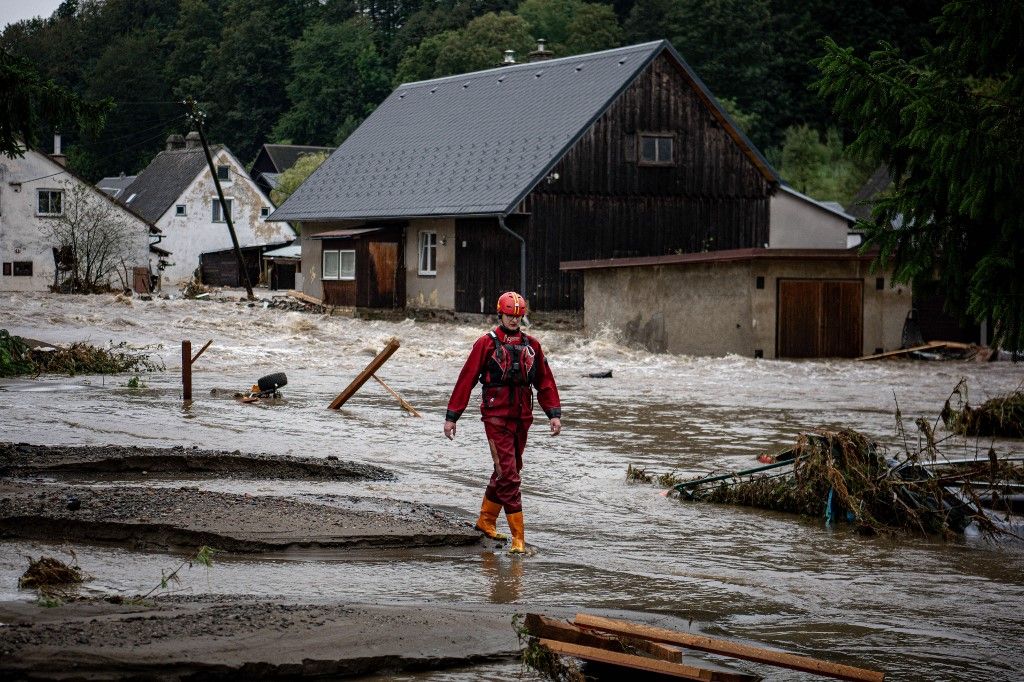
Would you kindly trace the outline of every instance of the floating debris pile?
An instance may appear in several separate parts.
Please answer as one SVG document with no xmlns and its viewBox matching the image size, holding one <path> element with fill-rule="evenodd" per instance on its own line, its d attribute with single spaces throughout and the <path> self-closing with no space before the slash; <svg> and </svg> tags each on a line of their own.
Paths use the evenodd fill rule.
<svg viewBox="0 0 1024 682">
<path fill-rule="evenodd" d="M 125 343 L 113 344 L 108 348 L 101 348 L 80 342 L 64 347 L 41 345 L 32 348 L 20 337 L 10 335 L 6 330 L 0 329 L 0 377 L 8 376 L 49 374 L 66 374 L 72 376 L 79 374 L 115 374 L 119 373 L 160 371 L 164 369 L 163 364 L 151 360 L 148 355 L 134 351 Z"/>
<path fill-rule="evenodd" d="M 801 434 L 795 446 L 778 455 L 773 463 L 740 471 L 694 478 L 671 486 L 682 499 L 749 506 L 826 519 L 826 523 L 847 521 L 864 534 L 901 531 L 950 536 L 961 535 L 973 521 L 984 532 L 995 535 L 1009 531 L 981 507 L 986 504 L 1009 511 L 1016 482 L 1024 478 L 1021 464 L 997 459 L 992 451 L 990 460 L 960 460 L 949 462 L 921 457 L 922 453 L 909 453 L 902 460 L 888 457 L 884 448 L 866 436 L 849 428 Z M 934 441 L 929 437 L 929 452 L 934 453 Z"/>
<path fill-rule="evenodd" d="M 966 382 L 961 380 L 945 404 L 941 414 L 943 422 L 954 433 L 969 436 L 1024 438 L 1024 392 L 1017 390 L 1010 394 L 986 400 L 980 407 L 972 408 L 968 401 L 968 392 Z M 958 406 L 954 409 L 950 403 L 956 397 Z"/>
</svg>

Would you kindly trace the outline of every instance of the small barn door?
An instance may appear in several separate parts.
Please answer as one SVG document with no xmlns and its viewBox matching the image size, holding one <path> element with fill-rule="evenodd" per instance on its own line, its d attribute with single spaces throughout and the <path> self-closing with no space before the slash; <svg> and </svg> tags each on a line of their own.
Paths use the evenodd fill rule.
<svg viewBox="0 0 1024 682">
<path fill-rule="evenodd" d="M 862 280 L 795 280 L 779 279 L 778 284 L 777 340 L 777 356 L 793 358 L 838 357 L 857 357 L 862 354 L 863 318 L 862 306 L 863 284 Z"/>
<path fill-rule="evenodd" d="M 150 273 L 148 267 L 133 267 L 133 288 L 135 292 L 142 294 L 151 293 L 150 278 Z"/>
<path fill-rule="evenodd" d="M 373 308 L 392 308 L 399 307 L 398 290 L 396 279 L 398 268 L 398 244 L 394 242 L 370 242 L 368 246 L 369 262 L 369 269 L 367 285 L 367 306 Z"/>
</svg>

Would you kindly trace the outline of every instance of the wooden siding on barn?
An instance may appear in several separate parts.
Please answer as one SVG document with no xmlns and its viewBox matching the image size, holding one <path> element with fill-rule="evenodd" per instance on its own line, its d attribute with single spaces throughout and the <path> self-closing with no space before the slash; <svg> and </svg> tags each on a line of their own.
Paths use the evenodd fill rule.
<svg viewBox="0 0 1024 682">
<path fill-rule="evenodd" d="M 561 261 L 661 255 L 765 246 L 768 241 L 770 182 L 721 124 L 672 58 L 663 52 L 633 81 L 553 168 L 548 180 L 542 180 L 521 204 L 522 214 L 510 216 L 506 224 L 527 239 L 527 298 L 536 309 L 582 309 L 583 285 L 580 273 L 559 271 Z M 499 228 L 496 219 L 457 220 L 456 275 L 456 311 L 479 312 L 481 295 L 487 300 L 496 292 L 519 288 L 519 242 Z M 637 163 L 639 136 L 644 133 L 673 135 L 673 166 L 654 166 Z"/>
</svg>

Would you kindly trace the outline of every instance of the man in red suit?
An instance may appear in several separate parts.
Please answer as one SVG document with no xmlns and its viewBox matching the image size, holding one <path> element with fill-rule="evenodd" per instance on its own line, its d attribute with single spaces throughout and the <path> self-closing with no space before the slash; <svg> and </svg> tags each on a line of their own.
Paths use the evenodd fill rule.
<svg viewBox="0 0 1024 682">
<path fill-rule="evenodd" d="M 476 528 L 491 538 L 506 539 L 496 529 L 497 518 L 503 507 L 513 539 L 509 553 L 524 553 L 525 545 L 519 474 L 528 431 L 533 421 L 533 388 L 537 389 L 537 399 L 550 421 L 551 436 L 557 436 L 561 429 L 561 409 L 556 383 L 538 341 L 520 330 L 521 319 L 527 312 L 526 301 L 517 292 L 506 292 L 499 297 L 497 307 L 501 324 L 476 341 L 458 379 L 447 407 L 444 435 L 451 440 L 456 434 L 456 424 L 467 405 L 473 388 L 479 381 L 483 386 L 481 411 L 494 468 L 484 496 Z"/>
</svg>

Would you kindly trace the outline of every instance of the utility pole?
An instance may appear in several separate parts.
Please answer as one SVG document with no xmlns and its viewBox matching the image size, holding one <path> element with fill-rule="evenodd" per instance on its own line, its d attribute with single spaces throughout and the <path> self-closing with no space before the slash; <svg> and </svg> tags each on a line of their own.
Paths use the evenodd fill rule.
<svg viewBox="0 0 1024 682">
<path fill-rule="evenodd" d="M 190 97 L 182 102 L 189 110 L 189 118 L 198 131 L 220 203 L 222 214 L 225 218 L 232 242 L 242 280 L 245 284 L 248 300 L 255 300 L 248 274 L 234 228 L 231 213 L 225 199 L 214 162 L 212 157 L 203 126 L 206 114 L 200 110 L 194 98 Z"/>
</svg>

